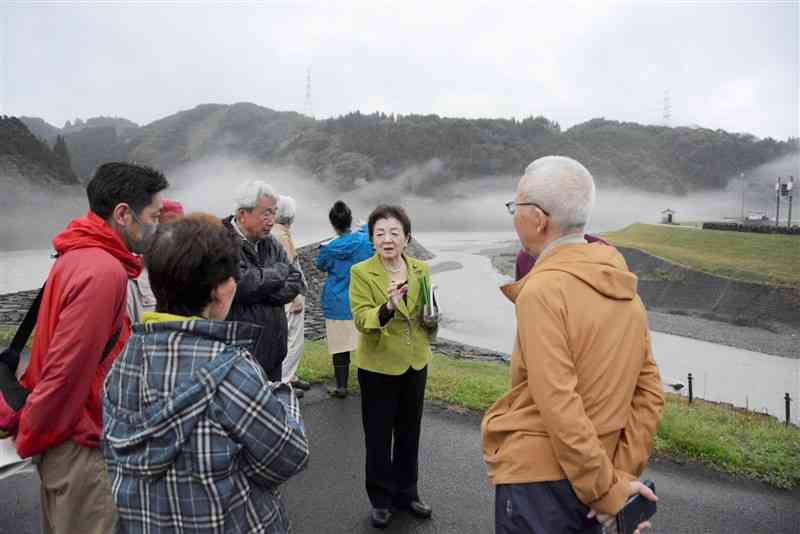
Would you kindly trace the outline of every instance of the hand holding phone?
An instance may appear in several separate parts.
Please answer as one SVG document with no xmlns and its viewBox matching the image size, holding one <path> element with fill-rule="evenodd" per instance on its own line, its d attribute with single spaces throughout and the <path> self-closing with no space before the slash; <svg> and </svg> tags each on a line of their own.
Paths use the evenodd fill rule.
<svg viewBox="0 0 800 534">
<path fill-rule="evenodd" d="M 640 524 L 651 518 L 657 511 L 657 505 L 655 501 L 649 499 L 641 493 L 637 493 L 628 500 L 621 511 L 616 516 L 616 523 L 618 534 L 634 534 Z M 642 483 L 655 494 L 655 483 L 651 480 L 647 480 Z"/>
</svg>

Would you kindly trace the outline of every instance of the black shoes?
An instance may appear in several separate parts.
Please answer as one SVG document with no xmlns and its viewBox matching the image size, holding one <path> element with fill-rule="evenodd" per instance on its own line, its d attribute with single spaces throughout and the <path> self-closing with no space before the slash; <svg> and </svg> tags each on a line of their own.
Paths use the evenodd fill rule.
<svg viewBox="0 0 800 534">
<path fill-rule="evenodd" d="M 307 391 L 311 389 L 311 385 L 307 382 L 303 381 L 299 379 L 296 379 L 291 382 L 291 385 L 296 389 L 306 391 Z"/>
<path fill-rule="evenodd" d="M 329 388 L 328 390 L 328 394 L 333 397 L 343 399 L 347 397 L 348 395 L 348 390 L 344 388 L 340 388 L 336 387 L 338 388 Z"/>
<path fill-rule="evenodd" d="M 414 500 L 409 502 L 407 509 L 411 514 L 419 518 L 424 519 L 429 519 L 432 515 L 432 508 L 420 500 Z"/>
<path fill-rule="evenodd" d="M 333 397 L 342 399 L 348 397 L 348 392 L 347 388 L 348 380 L 349 365 L 335 364 L 334 369 L 336 387 L 328 389 L 328 393 Z"/>
<path fill-rule="evenodd" d="M 432 515 L 432 508 L 420 500 L 413 500 L 402 506 L 396 506 L 395 508 L 407 510 L 412 515 L 420 519 L 429 519 Z M 386 528 L 392 520 L 392 513 L 390 509 L 386 508 L 372 508 L 370 515 L 370 520 L 373 527 L 381 529 Z"/>
<path fill-rule="evenodd" d="M 370 515 L 370 519 L 372 526 L 376 528 L 383 529 L 387 527 L 391 521 L 392 517 L 391 511 L 387 508 L 372 508 Z"/>
</svg>

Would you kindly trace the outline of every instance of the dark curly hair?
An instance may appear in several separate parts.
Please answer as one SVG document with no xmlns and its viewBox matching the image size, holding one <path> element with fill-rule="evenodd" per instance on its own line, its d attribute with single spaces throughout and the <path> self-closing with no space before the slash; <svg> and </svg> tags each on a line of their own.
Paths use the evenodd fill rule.
<svg viewBox="0 0 800 534">
<path fill-rule="evenodd" d="M 156 311 L 186 316 L 200 315 L 211 301 L 211 291 L 229 278 L 238 276 L 239 245 L 217 217 L 205 214 L 192 214 L 169 224 L 160 226 L 145 256 L 145 261 L 152 289 L 157 301 Z"/>
<path fill-rule="evenodd" d="M 384 219 L 393 218 L 397 219 L 402 225 L 404 233 L 410 240 L 411 234 L 411 223 L 410 219 L 403 208 L 401 206 L 391 205 L 379 205 L 370 215 L 368 221 L 368 228 L 370 240 L 373 240 L 373 233 L 375 224 L 380 220 Z"/>
<path fill-rule="evenodd" d="M 140 214 L 143 209 L 151 203 L 155 195 L 169 186 L 168 182 L 162 173 L 155 169 L 146 166 L 122 162 L 110 162 L 98 167 L 92 179 L 87 186 L 87 194 L 90 210 L 103 219 L 108 219 L 117 205 L 121 203 L 127 203 L 136 214 Z"/>
</svg>

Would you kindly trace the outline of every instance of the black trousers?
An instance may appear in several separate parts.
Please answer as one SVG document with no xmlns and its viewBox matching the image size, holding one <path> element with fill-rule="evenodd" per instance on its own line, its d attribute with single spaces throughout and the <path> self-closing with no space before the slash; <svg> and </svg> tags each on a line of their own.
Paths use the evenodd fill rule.
<svg viewBox="0 0 800 534">
<path fill-rule="evenodd" d="M 495 534 L 601 534 L 603 528 L 596 520 L 585 518 L 590 509 L 579 501 L 570 483 L 566 480 L 500 485 L 496 486 L 495 503 Z"/>
<path fill-rule="evenodd" d="M 411 368 L 402 375 L 394 376 L 358 369 L 358 377 L 361 393 L 362 417 L 366 448 L 366 489 L 373 508 L 406 507 L 410 501 L 419 499 L 417 486 L 418 478 L 418 455 L 425 386 L 427 378 L 427 366 L 418 372 Z"/>
</svg>

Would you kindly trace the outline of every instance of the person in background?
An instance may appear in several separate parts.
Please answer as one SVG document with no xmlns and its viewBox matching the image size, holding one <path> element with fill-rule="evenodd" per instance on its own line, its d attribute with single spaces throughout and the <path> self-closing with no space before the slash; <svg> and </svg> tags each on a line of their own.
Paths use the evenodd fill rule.
<svg viewBox="0 0 800 534">
<path fill-rule="evenodd" d="M 591 174 L 577 160 L 551 155 L 532 162 L 519 182 L 515 200 L 508 204 L 516 232 L 526 252 L 539 258 L 532 272 L 501 290 L 516 305 L 517 333 L 511 360 L 511 390 L 487 410 L 481 426 L 483 453 L 491 482 L 495 485 L 495 522 L 497 534 L 547 534 L 557 532 L 599 533 L 631 496 L 638 493 L 653 501 L 657 497 L 638 479 L 647 462 L 664 403 L 660 375 L 653 357 L 645 308 L 637 294 L 637 277 L 629 271 L 621 254 L 613 247 L 586 242 L 584 232 L 594 205 L 595 187 Z"/>
<path fill-rule="evenodd" d="M 298 397 L 302 397 L 304 390 L 310 389 L 310 384 L 299 379 L 296 375 L 297 370 L 304 351 L 305 295 L 301 293 L 285 306 L 288 330 L 287 339 L 287 354 L 282 366 L 282 381 L 289 383 L 297 389 L 296 393 Z M 276 222 L 272 230 L 272 234 L 283 247 L 292 266 L 303 274 L 295 243 L 291 234 L 291 230 L 296 214 L 296 202 L 292 197 L 280 195 L 277 204 Z"/>
<path fill-rule="evenodd" d="M 370 258 L 352 267 L 349 295 L 355 325 L 359 333 L 357 349 L 358 375 L 366 450 L 366 489 L 373 508 L 369 516 L 375 528 L 386 528 L 392 520 L 392 508 L 405 509 L 417 517 L 426 519 L 431 517 L 433 509 L 421 500 L 418 489 L 419 443 L 428 364 L 431 359 L 430 340 L 437 327 L 436 322 L 423 315 L 423 288 L 431 286 L 429 267 L 425 262 L 405 255 L 405 250 L 411 238 L 411 220 L 400 206 L 381 205 L 369 215 L 368 230 L 377 253 Z"/>
<path fill-rule="evenodd" d="M 532 269 L 536 262 L 538 256 L 533 256 L 529 254 L 523 249 L 521 249 L 516 256 L 515 271 L 515 280 L 519 281 Z M 610 246 L 610 243 L 599 237 L 587 234 L 583 235 L 587 243 L 594 243 L 596 242 Z M 508 208 L 512 201 L 506 204 L 507 209 Z"/>
<path fill-rule="evenodd" d="M 215 216 L 195 214 L 160 227 L 145 259 L 157 302 L 157 312 L 144 312 L 142 323 L 135 325 L 131 338 L 106 379 L 103 398 L 103 451 L 117 509 L 119 510 L 119 533 L 148 532 L 153 534 L 181 532 L 268 533 L 289 533 L 289 518 L 276 488 L 305 467 L 309 456 L 308 443 L 292 388 L 280 382 L 270 384 L 251 351 L 262 330 L 254 324 L 225 321 L 237 288 L 239 239 L 232 237 Z"/>
<path fill-rule="evenodd" d="M 141 322 L 142 313 L 155 310 L 156 300 L 150 286 L 147 270 L 143 269 L 139 277 L 128 281 L 127 296 L 127 312 L 130 325 Z M 173 221 L 182 216 L 184 212 L 183 207 L 179 202 L 163 199 L 162 208 L 160 212 L 158 223 L 162 225 Z"/>
<path fill-rule="evenodd" d="M 301 272 L 293 266 L 284 249 L 270 233 L 275 222 L 278 196 L 267 183 L 255 180 L 243 183 L 235 192 L 236 212 L 223 221 L 228 230 L 240 242 L 239 261 L 239 284 L 228 318 L 233 321 L 249 322 L 263 327 L 263 332 L 254 350 L 254 356 L 262 366 L 271 381 L 281 381 L 283 362 L 287 353 L 288 326 L 284 306 L 293 301 L 305 288 Z"/>
<path fill-rule="evenodd" d="M 101 421 L 101 391 L 104 378 L 129 335 L 126 329 L 126 295 L 128 279 L 138 277 L 142 269 L 141 253 L 156 230 L 162 204 L 161 191 L 169 187 L 166 178 L 155 169 L 127 163 L 116 162 L 100 165 L 87 187 L 89 213 L 73 221 L 52 240 L 58 256 L 49 273 L 39 311 L 29 364 L 20 382 L 30 393 L 20 415 L 16 437 L 17 451 L 22 458 L 40 455 L 37 467 L 40 480 L 42 531 L 46 534 L 105 534 L 116 531 L 117 514 L 100 447 Z"/>
<path fill-rule="evenodd" d="M 352 212 L 343 201 L 337 200 L 329 211 L 329 220 L 338 237 L 321 245 L 316 261 L 317 267 L 327 274 L 321 297 L 321 304 L 325 321 L 327 348 L 332 357 L 336 386 L 328 392 L 333 396 L 339 398 L 345 398 L 347 393 L 350 359 L 350 353 L 356 349 L 357 339 L 357 332 L 353 323 L 349 297 L 350 271 L 352 266 L 371 257 L 374 251 L 368 235 L 364 229 L 355 232 L 351 232 Z"/>
</svg>

